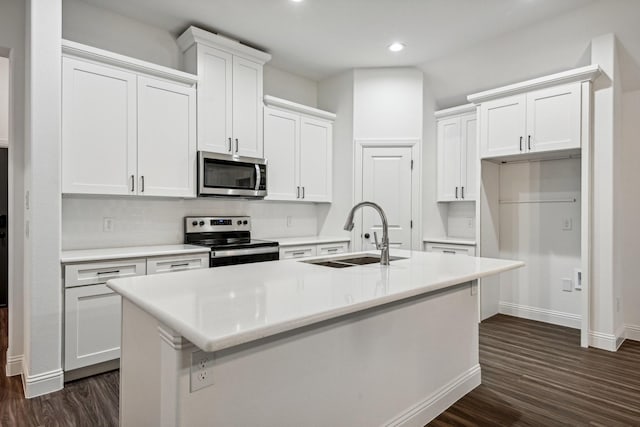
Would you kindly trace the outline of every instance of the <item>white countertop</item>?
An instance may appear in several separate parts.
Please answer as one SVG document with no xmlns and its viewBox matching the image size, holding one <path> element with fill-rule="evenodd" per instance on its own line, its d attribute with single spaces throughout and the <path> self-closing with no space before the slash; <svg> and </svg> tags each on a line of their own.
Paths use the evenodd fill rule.
<svg viewBox="0 0 640 427">
<path fill-rule="evenodd" d="M 284 260 L 231 266 L 174 273 L 109 280 L 108 286 L 205 351 L 216 351 L 336 317 L 466 282 L 523 266 L 524 262 L 474 257 L 454 257 L 442 254 L 415 251 L 391 250 L 392 255 L 408 257 L 405 259 L 392 261 L 389 267 L 372 264 L 338 269 L 310 264 L 296 260 Z M 340 259 L 350 255 L 342 254 L 326 258 Z"/>
<path fill-rule="evenodd" d="M 275 238 L 269 238 L 265 240 L 278 241 L 281 247 L 304 245 L 324 244 L 329 243 L 349 242 L 351 237 L 345 236 L 340 237 L 332 236 L 308 236 L 306 237 L 297 237 Z"/>
<path fill-rule="evenodd" d="M 62 263 L 71 263 L 93 261 L 120 259 L 130 258 L 189 254 L 210 252 L 209 248 L 203 246 L 179 244 L 177 245 L 165 245 L 147 246 L 97 249 L 73 250 L 62 251 L 60 258 Z"/>
<path fill-rule="evenodd" d="M 474 246 L 476 245 L 476 241 L 472 239 L 459 238 L 451 237 L 441 237 L 437 238 L 431 237 L 424 237 L 422 242 L 435 243 L 448 244 L 469 245 Z"/>
</svg>

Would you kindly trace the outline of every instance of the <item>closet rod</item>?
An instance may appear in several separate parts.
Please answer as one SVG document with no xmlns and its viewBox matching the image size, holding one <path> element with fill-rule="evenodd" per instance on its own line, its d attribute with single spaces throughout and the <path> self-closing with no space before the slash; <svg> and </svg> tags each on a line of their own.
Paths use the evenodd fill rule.
<svg viewBox="0 0 640 427">
<path fill-rule="evenodd" d="M 578 200 L 575 198 L 570 198 L 566 199 L 557 199 L 525 200 L 500 200 L 498 204 L 523 204 L 546 203 L 574 203 Z"/>
</svg>

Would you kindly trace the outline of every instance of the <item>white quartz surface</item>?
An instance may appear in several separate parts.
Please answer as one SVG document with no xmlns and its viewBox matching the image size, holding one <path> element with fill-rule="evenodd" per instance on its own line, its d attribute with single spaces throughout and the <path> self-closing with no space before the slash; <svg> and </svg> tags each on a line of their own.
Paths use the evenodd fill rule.
<svg viewBox="0 0 640 427">
<path fill-rule="evenodd" d="M 108 286 L 205 351 L 216 351 L 321 321 L 466 282 L 523 266 L 524 262 L 474 257 L 454 257 L 437 253 L 392 250 L 392 255 L 408 258 L 392 261 L 389 267 L 373 264 L 338 269 L 310 264 L 296 260 L 285 260 L 239 265 L 183 272 L 109 280 Z M 343 254 L 324 258 L 345 258 Z"/>
<path fill-rule="evenodd" d="M 475 246 L 477 241 L 470 239 L 459 238 L 451 237 L 442 237 L 436 238 L 430 237 L 426 237 L 422 240 L 426 243 L 454 244 L 460 245 L 464 245 Z"/>
<path fill-rule="evenodd" d="M 129 247 L 75 250 L 61 251 L 61 263 L 71 263 L 93 261 L 146 257 L 170 255 L 179 255 L 197 253 L 205 253 L 211 250 L 203 246 L 178 244 L 180 245 L 165 245 L 149 246 Z"/>
<path fill-rule="evenodd" d="M 297 237 L 275 238 L 270 238 L 265 240 L 278 241 L 281 247 L 304 245 L 326 244 L 331 243 L 350 242 L 350 237 L 324 236 L 308 236 L 306 237 Z"/>
</svg>

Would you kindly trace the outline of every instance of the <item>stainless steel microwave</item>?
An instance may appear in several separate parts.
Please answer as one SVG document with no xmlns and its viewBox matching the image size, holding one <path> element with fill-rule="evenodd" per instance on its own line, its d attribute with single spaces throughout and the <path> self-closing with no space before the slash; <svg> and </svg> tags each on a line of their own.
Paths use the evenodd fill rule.
<svg viewBox="0 0 640 427">
<path fill-rule="evenodd" d="M 267 162 L 263 159 L 236 156 L 200 151 L 198 155 L 198 196 L 207 196 L 253 198 L 263 199 L 267 194 L 267 176 L 266 172 Z"/>
</svg>

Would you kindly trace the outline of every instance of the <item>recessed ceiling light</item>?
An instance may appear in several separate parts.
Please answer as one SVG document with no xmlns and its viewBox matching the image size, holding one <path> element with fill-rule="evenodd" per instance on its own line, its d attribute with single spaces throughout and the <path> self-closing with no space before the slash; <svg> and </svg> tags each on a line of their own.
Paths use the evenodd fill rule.
<svg viewBox="0 0 640 427">
<path fill-rule="evenodd" d="M 388 46 L 388 49 L 393 52 L 397 52 L 402 51 L 405 47 L 406 46 L 402 43 L 398 42 L 395 42 Z"/>
<path fill-rule="evenodd" d="M 299 3 L 303 1 L 304 0 L 290 0 L 293 2 Z"/>
</svg>

